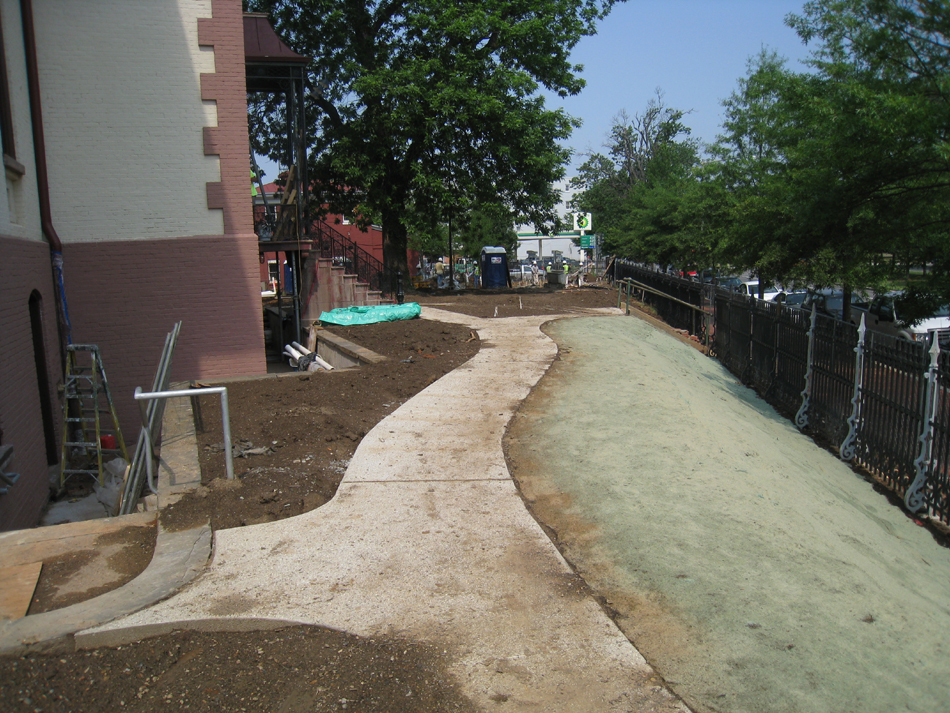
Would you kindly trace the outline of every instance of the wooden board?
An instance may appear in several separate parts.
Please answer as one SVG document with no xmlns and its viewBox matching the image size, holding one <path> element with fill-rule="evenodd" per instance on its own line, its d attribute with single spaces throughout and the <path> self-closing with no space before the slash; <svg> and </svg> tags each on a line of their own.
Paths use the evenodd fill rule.
<svg viewBox="0 0 950 713">
<path fill-rule="evenodd" d="M 95 541 L 102 535 L 119 531 L 127 527 L 155 527 L 156 512 L 145 512 L 110 518 L 92 520 L 10 532 L 0 534 L 0 569 L 39 562 L 68 552 L 93 548 Z"/>
<path fill-rule="evenodd" d="M 42 568 L 42 562 L 37 562 L 10 567 L 0 568 L 0 619 L 17 619 L 26 615 L 30 605 Z"/>
</svg>

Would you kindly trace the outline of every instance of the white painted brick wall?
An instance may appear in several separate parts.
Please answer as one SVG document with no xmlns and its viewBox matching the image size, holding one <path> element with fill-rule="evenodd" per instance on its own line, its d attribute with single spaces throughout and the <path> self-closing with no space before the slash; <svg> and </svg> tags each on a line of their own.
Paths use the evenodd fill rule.
<svg viewBox="0 0 950 713">
<path fill-rule="evenodd" d="M 206 183 L 221 180 L 218 156 L 204 156 L 203 127 L 217 125 L 215 103 L 201 101 L 199 74 L 214 72 L 214 51 L 197 43 L 197 18 L 212 16 L 210 0 L 151 0 L 142 3 L 125 0 L 84 0 L 80 2 L 34 0 L 34 8 L 54 222 L 64 243 L 162 238 L 223 233 L 223 211 L 207 208 Z"/>
<path fill-rule="evenodd" d="M 3 40 L 11 100 L 11 109 L 14 133 L 14 153 L 18 162 L 27 170 L 22 176 L 5 170 L 5 188 L 0 197 L 0 234 L 38 241 L 43 240 L 39 211 L 28 89 L 19 0 L 0 0 L 0 18 L 2 22 Z"/>
</svg>

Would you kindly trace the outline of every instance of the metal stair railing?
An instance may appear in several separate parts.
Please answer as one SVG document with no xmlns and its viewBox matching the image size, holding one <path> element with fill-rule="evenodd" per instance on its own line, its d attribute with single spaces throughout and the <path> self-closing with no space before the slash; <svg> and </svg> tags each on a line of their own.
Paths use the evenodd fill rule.
<svg viewBox="0 0 950 713">
<path fill-rule="evenodd" d="M 391 276 L 387 278 L 383 263 L 353 241 L 325 222 L 318 220 L 312 223 L 310 237 L 313 242 L 312 251 L 316 251 L 321 258 L 330 259 L 337 265 L 345 268 L 348 274 L 356 275 L 359 282 L 369 285 L 370 289 L 385 294 L 394 293 Z"/>
</svg>

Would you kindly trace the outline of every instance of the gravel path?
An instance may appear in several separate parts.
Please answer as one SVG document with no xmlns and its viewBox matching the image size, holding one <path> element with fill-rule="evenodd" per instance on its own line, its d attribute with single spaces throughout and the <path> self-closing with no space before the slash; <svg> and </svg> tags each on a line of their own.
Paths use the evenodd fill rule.
<svg viewBox="0 0 950 713">
<path fill-rule="evenodd" d="M 539 519 L 552 529 L 565 556 L 618 613 L 621 628 L 695 711 L 853 711 L 857 713 L 947 710 L 950 693 L 950 664 L 945 641 L 950 631 L 950 552 L 833 455 L 817 447 L 712 359 L 635 318 L 566 319 L 545 327 L 561 347 L 561 357 L 515 417 L 506 443 L 523 493 Z"/>
</svg>

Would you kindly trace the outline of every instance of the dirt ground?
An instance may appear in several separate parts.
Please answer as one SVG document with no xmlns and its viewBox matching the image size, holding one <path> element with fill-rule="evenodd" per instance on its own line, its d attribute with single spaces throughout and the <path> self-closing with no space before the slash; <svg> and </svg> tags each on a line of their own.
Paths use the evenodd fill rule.
<svg viewBox="0 0 950 713">
<path fill-rule="evenodd" d="M 156 637 L 134 645 L 113 649 L 0 659 L 0 700 L 12 704 L 15 711 L 78 711 L 110 709 L 150 710 L 162 702 L 184 710 L 275 711 L 275 690 L 285 696 L 280 710 L 439 711 L 470 710 L 441 671 L 438 654 L 402 641 L 371 641 L 313 627 L 293 627 L 278 633 L 186 632 Z M 210 522 L 213 529 L 237 527 L 294 516 L 318 507 L 331 499 L 360 440 L 374 425 L 415 394 L 476 354 L 479 346 L 478 336 L 463 327 L 425 320 L 342 328 L 333 325 L 332 332 L 389 358 L 386 362 L 326 373 L 265 378 L 229 384 L 232 440 L 241 449 L 267 452 L 236 460 L 236 480 L 225 480 L 218 400 L 202 398 L 195 408 L 203 486 L 160 513 L 162 526 L 173 531 Z M 558 291 L 544 288 L 407 295 L 407 301 L 486 318 L 568 313 L 577 308 L 616 306 L 617 292 L 599 285 Z M 81 562 L 64 562 L 51 571 L 45 589 L 60 593 L 81 568 Z M 145 569 L 152 551 L 130 542 L 125 553 Z M 42 605 L 53 609 L 82 599 L 62 597 Z"/>
<path fill-rule="evenodd" d="M 29 616 L 61 608 L 90 599 L 122 586 L 136 577 L 146 568 L 153 554 L 156 536 L 155 528 L 150 527 L 127 527 L 120 531 L 100 536 L 91 549 L 66 553 L 45 561 L 28 612 Z"/>
<path fill-rule="evenodd" d="M 383 362 L 347 369 L 228 383 L 232 442 L 241 449 L 264 453 L 235 459 L 235 480 L 226 480 L 219 399 L 200 396 L 195 411 L 203 487 L 161 511 L 162 526 L 169 530 L 182 530 L 209 522 L 214 530 L 266 522 L 294 516 L 323 505 L 332 497 L 360 440 L 373 426 L 415 394 L 478 352 L 479 340 L 474 333 L 464 327 L 420 319 L 408 321 L 349 327 L 334 326 L 328 331 L 388 358 Z"/>
</svg>

